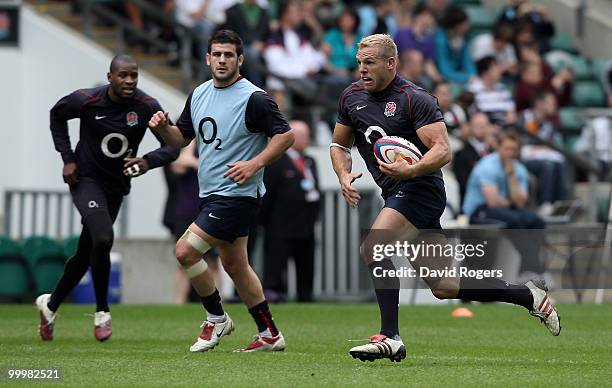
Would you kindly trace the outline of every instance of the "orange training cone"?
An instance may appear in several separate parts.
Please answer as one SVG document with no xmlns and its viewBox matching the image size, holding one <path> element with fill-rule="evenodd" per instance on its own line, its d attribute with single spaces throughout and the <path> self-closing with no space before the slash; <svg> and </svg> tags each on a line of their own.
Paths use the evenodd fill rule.
<svg viewBox="0 0 612 388">
<path fill-rule="evenodd" d="M 474 317 L 474 313 L 472 311 L 465 307 L 460 307 L 456 308 L 452 311 L 451 316 L 455 318 L 470 318 Z"/>
</svg>

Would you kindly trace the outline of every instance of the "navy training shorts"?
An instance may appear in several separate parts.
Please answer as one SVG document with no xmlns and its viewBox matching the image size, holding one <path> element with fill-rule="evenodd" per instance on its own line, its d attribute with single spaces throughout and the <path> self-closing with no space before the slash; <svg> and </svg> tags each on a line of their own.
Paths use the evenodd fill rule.
<svg viewBox="0 0 612 388">
<path fill-rule="evenodd" d="M 421 177 L 414 179 L 400 182 L 394 189 L 387 194 L 383 195 L 384 203 L 384 207 L 391 208 L 399 212 L 418 229 L 424 229 L 437 230 L 442 229 L 440 223 L 440 219 L 446 207 L 446 197 L 444 183 L 442 179 L 435 177 Z"/>
<path fill-rule="evenodd" d="M 215 238 L 232 243 L 238 238 L 248 236 L 249 229 L 256 219 L 262 199 L 250 197 L 233 197 L 217 195 L 214 194 L 200 199 L 199 206 L 200 212 L 194 223 L 205 232 Z"/>
</svg>

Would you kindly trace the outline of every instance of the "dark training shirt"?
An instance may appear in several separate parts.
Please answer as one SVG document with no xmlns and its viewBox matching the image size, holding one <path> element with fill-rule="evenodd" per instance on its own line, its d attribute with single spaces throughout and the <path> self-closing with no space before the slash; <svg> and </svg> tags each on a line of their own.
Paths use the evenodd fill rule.
<svg viewBox="0 0 612 388">
<path fill-rule="evenodd" d="M 109 84 L 95 88 L 78 90 L 60 99 L 50 111 L 50 126 L 55 148 L 61 155 L 64 163 L 76 162 L 80 176 L 92 178 L 102 183 L 104 188 L 110 192 L 126 195 L 130 190 L 130 177 L 123 175 L 124 157 L 137 157 L 139 146 L 148 128 L 148 123 L 153 114 L 159 110 L 163 111 L 157 100 L 137 89 L 132 98 L 123 103 L 116 103 L 108 97 Z M 179 149 L 165 144 L 160 136 L 154 133 L 161 147 L 143 156 L 148 161 L 150 170 L 173 161 L 178 157 Z M 75 150 L 71 149 L 67 120 L 80 118 L 80 138 Z"/>
<path fill-rule="evenodd" d="M 365 162 L 376 183 L 385 191 L 392 191 L 399 181 L 384 174 L 380 170 L 373 149 L 374 143 L 383 136 L 399 136 L 411 142 L 424 154 L 428 149 L 419 138 L 416 131 L 423 126 L 437 122 L 444 122 L 443 116 L 438 106 L 436 98 L 415 84 L 400 77 L 396 76 L 387 88 L 379 92 L 371 93 L 365 90 L 362 81 L 355 82 L 347 87 L 340 96 L 337 122 L 352 128 L 358 150 Z M 441 169 L 432 173 L 415 179 L 442 179 Z"/>
</svg>

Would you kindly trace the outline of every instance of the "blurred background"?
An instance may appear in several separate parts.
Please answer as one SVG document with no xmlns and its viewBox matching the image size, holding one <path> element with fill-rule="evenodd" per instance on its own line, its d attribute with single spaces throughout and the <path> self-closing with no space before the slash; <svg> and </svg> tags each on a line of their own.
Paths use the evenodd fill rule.
<svg viewBox="0 0 612 388">
<path fill-rule="evenodd" d="M 270 262 L 270 218 L 287 204 L 279 194 L 266 209 L 252 235 L 251 260 L 272 300 L 370 300 L 373 296 L 370 280 L 357 254 L 361 232 L 370 225 L 382 205 L 378 189 L 366 173 L 357 184 L 363 195 L 358 210 L 350 209 L 343 200 L 327 154 L 340 92 L 357 77 L 355 56 L 359 39 L 373 33 L 389 33 L 399 46 L 399 74 L 436 95 L 444 115 L 455 155 L 453 163 L 443 169 L 448 201 L 442 225 L 448 228 L 474 228 L 469 215 L 462 214 L 462 200 L 472 168 L 482 156 L 496 149 L 496 135 L 511 130 L 521 133 L 521 160 L 530 172 L 530 206 L 544 220 L 548 230 L 541 254 L 549 281 L 557 286 L 556 298 L 568 301 L 602 302 L 612 300 L 612 294 L 604 289 L 609 283 L 612 137 L 612 2 L 605 0 L 379 0 L 374 2 L 329 0 L 280 1 L 270 0 L 0 0 L 0 115 L 5 123 L 0 133 L 0 299 L 28 303 L 35 295 L 52 290 L 65 262 L 75 249 L 75 237 L 80 231 L 80 221 L 61 176 L 62 161 L 53 147 L 49 129 L 49 109 L 58 99 L 72 91 L 105 83 L 109 62 L 116 53 L 132 54 L 140 66 L 139 88 L 157 99 L 176 121 L 190 90 L 210 77 L 203 58 L 208 36 L 220 27 L 238 31 L 245 42 L 245 65 L 241 73 L 273 96 L 292 125 L 306 127 L 307 141 L 297 152 L 309 156 L 317 193 L 307 203 L 290 206 L 310 206 L 312 229 L 299 238 L 312 238 L 312 257 Z M 171 178 L 185 169 L 155 170 L 136 180 L 116 224 L 111 300 L 123 303 L 181 303 L 188 299 L 177 275 L 172 230 L 168 221 L 168 196 L 179 183 Z M 401 303 L 437 303 L 426 289 L 405 290 Z M 86 276 L 73 295 L 74 302 L 91 303 L 93 296 Z M 598 242 L 597 248 L 577 253 L 573 241 L 582 233 Z M 500 240 L 497 249 L 507 257 L 520 256 L 515 246 Z M 223 296 L 227 301 L 235 298 L 231 283 L 221 270 Z M 143 153 L 157 146 L 153 136 L 147 135 L 141 147 Z M 353 170 L 365 172 L 365 165 L 353 150 Z M 70 124 L 73 147 L 78 139 L 78 121 Z M 505 272 L 518 280 L 518 263 Z M 307 283 L 304 297 L 299 282 Z M 282 268 L 270 275 L 271 266 Z"/>
</svg>

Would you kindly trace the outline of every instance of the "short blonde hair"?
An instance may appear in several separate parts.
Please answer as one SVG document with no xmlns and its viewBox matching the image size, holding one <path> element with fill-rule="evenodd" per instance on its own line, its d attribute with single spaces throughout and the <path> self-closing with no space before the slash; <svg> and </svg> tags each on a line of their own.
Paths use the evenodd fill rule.
<svg viewBox="0 0 612 388">
<path fill-rule="evenodd" d="M 397 59 L 398 57 L 398 50 L 396 45 L 390 35 L 386 34 L 375 34 L 364 37 L 359 43 L 359 48 L 376 47 L 379 49 L 379 56 L 386 58 L 393 57 Z"/>
</svg>

